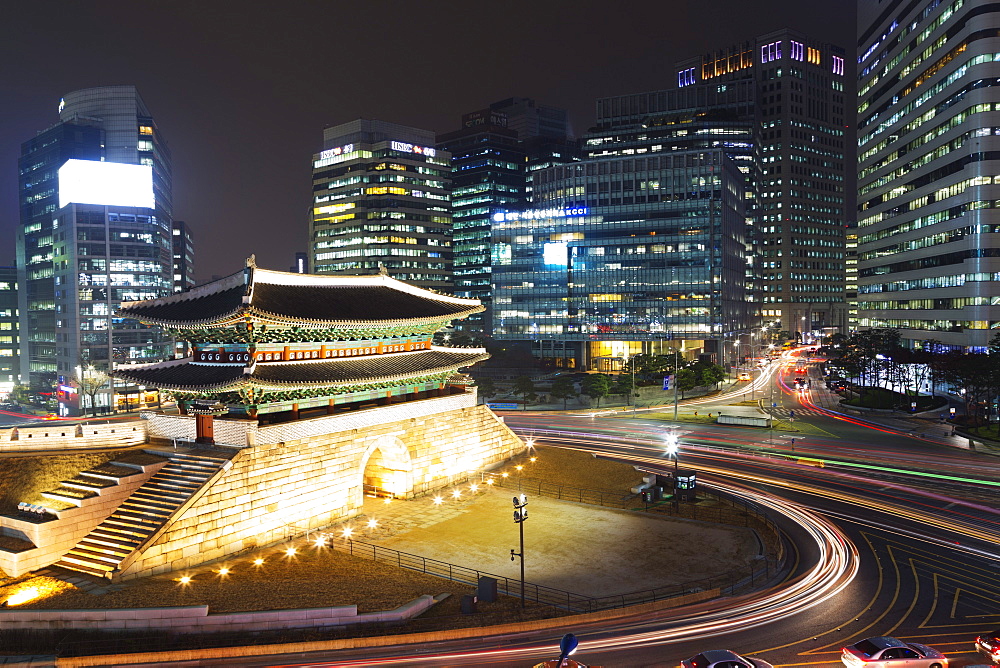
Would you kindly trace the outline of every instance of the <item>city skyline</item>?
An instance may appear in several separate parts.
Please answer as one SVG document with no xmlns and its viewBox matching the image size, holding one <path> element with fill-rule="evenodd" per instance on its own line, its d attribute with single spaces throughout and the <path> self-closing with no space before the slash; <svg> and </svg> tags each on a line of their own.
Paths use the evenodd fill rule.
<svg viewBox="0 0 1000 668">
<path fill-rule="evenodd" d="M 310 156 L 321 148 L 322 129 L 363 116 L 445 132 L 455 129 L 462 113 L 511 95 L 533 97 L 543 104 L 568 108 L 576 135 L 584 133 L 595 121 L 594 106 L 598 97 L 670 87 L 677 60 L 786 25 L 843 45 L 849 52 L 853 44 L 853 11 L 811 6 L 806 12 L 791 2 L 773 2 L 768 13 L 726 1 L 723 13 L 734 20 L 702 30 L 692 28 L 704 23 L 693 3 L 675 3 L 669 7 L 643 3 L 631 6 L 633 14 L 608 16 L 594 3 L 532 7 L 518 3 L 491 17 L 487 28 L 477 16 L 444 2 L 435 11 L 392 4 L 335 14 L 327 7 L 303 4 L 294 12 L 270 12 L 259 5 L 234 18 L 220 9 L 180 4 L 154 10 L 105 1 L 91 8 L 46 4 L 15 7 L 2 48 L 10 61 L 39 43 L 39 26 L 46 25 L 45 47 L 4 79 L 11 106 L 0 134 L 0 158 L 13 166 L 20 143 L 44 126 L 64 92 L 98 85 L 135 84 L 168 127 L 175 161 L 175 217 L 189 221 L 199 244 L 198 282 L 211 278 L 213 265 L 229 265 L 256 251 L 263 266 L 286 267 L 307 244 Z M 11 166 L 0 184 L 0 264 L 13 264 L 14 231 L 17 225 L 16 174 Z M 378 33 L 376 17 L 389 37 L 384 57 L 366 55 L 364 71 L 342 65 L 342 55 L 363 48 L 366 34 Z M 286 231 L 262 244 L 256 239 L 276 225 Z M 536 21 L 522 21 L 529 10 Z"/>
</svg>

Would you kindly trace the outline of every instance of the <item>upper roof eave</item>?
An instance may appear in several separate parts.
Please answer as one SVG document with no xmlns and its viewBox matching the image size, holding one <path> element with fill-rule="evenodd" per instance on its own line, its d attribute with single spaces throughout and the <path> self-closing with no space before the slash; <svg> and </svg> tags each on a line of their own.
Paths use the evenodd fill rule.
<svg viewBox="0 0 1000 668">
<path fill-rule="evenodd" d="M 382 324 L 403 323 L 422 325 L 462 319 L 486 309 L 478 300 L 461 298 L 414 286 L 390 277 L 383 272 L 375 275 L 354 276 L 301 274 L 260 269 L 250 257 L 246 269 L 214 282 L 180 293 L 152 300 L 123 303 L 118 310 L 119 315 L 151 324 L 178 329 L 198 329 L 229 326 L 237 322 L 258 320 L 275 325 L 303 325 L 308 328 L 350 328 L 373 329 Z M 368 317 L 382 305 L 383 318 Z"/>
</svg>

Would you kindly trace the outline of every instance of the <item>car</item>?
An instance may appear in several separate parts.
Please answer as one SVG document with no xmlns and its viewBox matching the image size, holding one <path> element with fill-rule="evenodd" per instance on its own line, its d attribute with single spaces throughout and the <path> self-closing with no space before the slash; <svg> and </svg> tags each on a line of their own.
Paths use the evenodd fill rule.
<svg viewBox="0 0 1000 668">
<path fill-rule="evenodd" d="M 975 646 L 978 652 L 992 663 L 996 664 L 1000 663 L 1000 628 L 996 631 L 978 636 L 975 641 Z"/>
<path fill-rule="evenodd" d="M 751 378 L 751 374 L 746 372 L 742 372 L 738 374 L 737 380 L 740 381 L 749 381 L 753 378 Z"/>
<path fill-rule="evenodd" d="M 744 658 L 729 650 L 708 650 L 681 662 L 681 668 L 773 668 L 772 664 L 757 658 Z"/>
<path fill-rule="evenodd" d="M 48 413 L 41 419 L 46 420 L 58 420 L 59 416 L 54 413 Z"/>
<path fill-rule="evenodd" d="M 945 668 L 949 665 L 947 657 L 939 651 L 928 646 L 916 643 L 907 643 L 892 637 L 872 637 L 842 648 L 841 662 L 848 668 L 892 668 L 896 666 L 906 666 L 906 668 Z"/>
</svg>

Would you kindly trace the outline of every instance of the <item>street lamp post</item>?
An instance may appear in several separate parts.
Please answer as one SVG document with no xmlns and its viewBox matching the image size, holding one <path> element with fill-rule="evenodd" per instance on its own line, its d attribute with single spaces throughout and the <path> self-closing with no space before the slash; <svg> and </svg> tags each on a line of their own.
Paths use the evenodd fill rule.
<svg viewBox="0 0 1000 668">
<path fill-rule="evenodd" d="M 523 529 L 524 523 L 528 517 L 528 512 L 526 508 L 528 501 L 526 495 L 522 493 L 518 496 L 513 497 L 513 505 L 515 509 L 513 514 L 515 523 L 519 526 L 520 548 L 520 552 L 516 552 L 511 548 L 511 561 L 514 561 L 516 555 L 520 559 L 520 588 L 521 606 L 525 609 L 525 580 L 524 557 L 524 533 Z"/>
<path fill-rule="evenodd" d="M 636 411 L 635 382 L 635 371 L 634 356 L 630 352 L 625 355 L 625 364 L 629 365 L 631 373 L 631 386 L 629 392 L 631 401 L 633 410 L 632 411 L 634 417 Z"/>
<path fill-rule="evenodd" d="M 769 386 L 769 403 L 770 407 L 769 409 L 770 421 L 769 430 L 769 444 L 773 445 L 774 413 L 775 406 L 774 397 L 774 387 L 776 380 L 774 377 L 774 373 L 772 372 L 768 380 Z M 780 366 L 779 366 L 778 374 L 780 377 Z M 770 348 L 774 347 L 772 343 Z"/>
<path fill-rule="evenodd" d="M 673 475 L 674 485 L 673 498 L 675 509 L 679 508 L 678 489 L 678 480 L 679 464 L 678 460 L 679 448 L 679 438 L 677 434 L 673 432 L 669 432 L 665 437 L 666 445 L 666 454 L 674 459 L 674 477 Z"/>
<path fill-rule="evenodd" d="M 678 418 L 678 387 L 677 389 L 679 370 L 679 348 L 675 348 L 674 382 L 674 404 L 673 419 L 676 424 Z"/>
</svg>

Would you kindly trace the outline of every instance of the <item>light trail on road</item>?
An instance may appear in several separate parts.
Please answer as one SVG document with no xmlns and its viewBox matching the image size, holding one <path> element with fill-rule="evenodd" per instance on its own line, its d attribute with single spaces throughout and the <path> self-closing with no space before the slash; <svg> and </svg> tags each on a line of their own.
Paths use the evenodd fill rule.
<svg viewBox="0 0 1000 668">
<path fill-rule="evenodd" d="M 995 545 L 1000 545 L 1000 510 L 954 497 L 906 485 L 878 483 L 885 489 L 875 490 L 866 489 L 861 493 L 829 489 L 830 482 L 850 489 L 860 483 L 873 484 L 870 479 L 847 472 L 803 466 L 789 461 L 772 459 L 762 460 L 751 453 L 727 453 L 686 444 L 684 452 L 699 459 L 698 470 L 704 472 L 816 496 L 909 519 L 915 522 L 930 524 L 942 530 Z M 536 429 L 533 436 L 539 445 L 549 440 L 556 444 L 608 456 L 609 450 L 594 447 L 595 443 L 611 444 L 616 459 L 668 468 L 673 465 L 665 460 L 662 452 L 640 442 L 630 442 L 627 437 L 615 437 L 600 433 L 560 433 L 540 436 Z M 944 507 L 935 507 L 913 499 L 899 500 L 885 490 L 891 490 L 937 501 Z M 726 464 L 735 455 L 748 466 L 758 470 L 751 473 L 737 470 Z M 988 516 L 982 517 L 968 515 L 962 509 L 973 509 Z M 806 480 L 821 480 L 822 484 L 811 483 Z M 718 466 L 706 462 L 713 460 L 719 461 Z M 781 466 L 780 476 L 774 469 Z M 984 481 L 994 486 L 995 481 Z"/>
<path fill-rule="evenodd" d="M 753 594 L 724 598 L 685 607 L 644 614 L 640 617 L 601 623 L 573 624 L 574 631 L 581 640 L 580 653 L 629 649 L 647 649 L 680 642 L 723 635 L 781 621 L 802 613 L 830 599 L 849 585 L 857 574 L 860 562 L 858 549 L 835 525 L 816 513 L 793 502 L 733 483 L 712 482 L 709 486 L 729 494 L 741 497 L 774 513 L 783 515 L 803 530 L 812 540 L 819 555 L 814 564 L 794 579 Z M 294 664 L 300 666 L 469 665 L 470 660 L 481 666 L 498 662 L 527 661 L 551 651 L 553 644 L 527 640 L 526 636 L 537 636 L 540 631 L 506 636 L 480 637 L 477 642 L 493 644 L 525 643 L 517 647 L 436 653 L 432 652 L 388 657 Z"/>
</svg>

